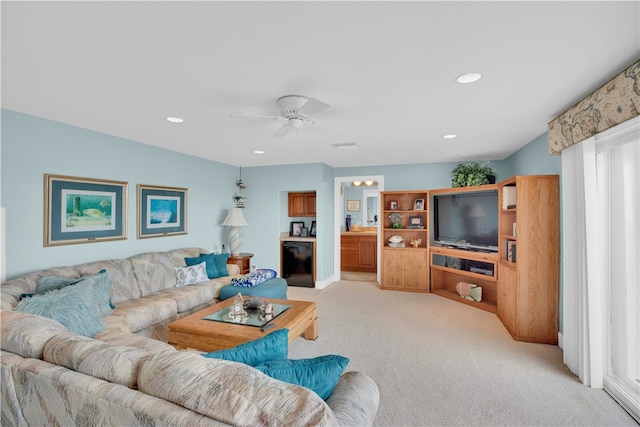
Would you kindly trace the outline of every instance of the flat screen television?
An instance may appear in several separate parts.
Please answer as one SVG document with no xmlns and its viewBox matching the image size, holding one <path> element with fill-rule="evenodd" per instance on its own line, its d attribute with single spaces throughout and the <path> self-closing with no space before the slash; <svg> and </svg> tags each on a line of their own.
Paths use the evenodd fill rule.
<svg viewBox="0 0 640 427">
<path fill-rule="evenodd" d="M 475 192 L 439 195 L 434 195 L 434 242 L 458 248 L 498 252 L 498 190 L 487 190 Z"/>
</svg>

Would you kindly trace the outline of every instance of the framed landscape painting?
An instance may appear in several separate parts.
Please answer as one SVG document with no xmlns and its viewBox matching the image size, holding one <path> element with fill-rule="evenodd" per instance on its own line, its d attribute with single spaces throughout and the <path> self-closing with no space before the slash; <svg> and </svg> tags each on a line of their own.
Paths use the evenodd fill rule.
<svg viewBox="0 0 640 427">
<path fill-rule="evenodd" d="M 44 179 L 45 188 L 44 195 L 44 246 L 51 246 L 127 239 L 126 207 L 128 190 L 128 182 L 45 174 Z"/>
<path fill-rule="evenodd" d="M 137 211 L 138 239 L 174 235 L 187 234 L 187 195 L 188 189 L 182 188 L 164 187 L 138 184 L 137 189 Z"/>
</svg>

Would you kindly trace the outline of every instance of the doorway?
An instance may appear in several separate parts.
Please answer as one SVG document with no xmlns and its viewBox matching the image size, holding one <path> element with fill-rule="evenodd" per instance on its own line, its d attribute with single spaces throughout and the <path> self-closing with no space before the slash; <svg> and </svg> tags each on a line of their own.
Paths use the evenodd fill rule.
<svg viewBox="0 0 640 427">
<path fill-rule="evenodd" d="M 346 213 L 346 200 L 351 200 L 346 198 L 346 187 L 351 188 L 352 182 L 357 182 L 376 181 L 377 185 L 374 190 L 373 186 L 362 186 L 363 190 L 357 197 L 352 200 L 357 200 L 360 207 L 359 211 L 352 211 L 353 218 L 359 218 L 357 221 L 361 227 L 366 226 L 375 227 L 378 236 L 381 236 L 380 221 L 379 219 L 375 225 L 367 221 L 374 221 L 373 217 L 379 209 L 379 195 L 376 202 L 375 193 L 379 194 L 384 188 L 384 176 L 378 175 L 374 176 L 357 176 L 335 177 L 334 180 L 334 271 L 333 276 L 336 280 L 340 280 L 342 274 L 341 265 L 341 234 L 345 227 Z M 380 263 L 377 263 L 376 273 L 369 273 L 367 279 L 380 283 L 381 268 Z M 349 272 L 344 277 L 349 277 L 362 279 L 364 273 L 352 274 Z M 380 240 L 378 239 L 377 243 L 376 254 L 377 259 L 380 260 L 381 252 Z M 368 190 L 365 197 L 364 189 Z M 375 203 L 375 208 L 371 205 Z"/>
</svg>

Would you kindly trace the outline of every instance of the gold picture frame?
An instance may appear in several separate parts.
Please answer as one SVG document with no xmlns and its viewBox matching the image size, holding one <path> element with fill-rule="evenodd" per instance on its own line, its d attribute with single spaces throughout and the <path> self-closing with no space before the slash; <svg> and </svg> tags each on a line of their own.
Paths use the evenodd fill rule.
<svg viewBox="0 0 640 427">
<path fill-rule="evenodd" d="M 360 200 L 347 200 L 347 205 L 346 203 L 347 211 L 355 212 L 360 211 Z"/>
<path fill-rule="evenodd" d="M 138 184 L 137 187 L 137 237 L 138 239 L 187 234 L 188 192 L 188 188 L 168 187 Z"/>
</svg>

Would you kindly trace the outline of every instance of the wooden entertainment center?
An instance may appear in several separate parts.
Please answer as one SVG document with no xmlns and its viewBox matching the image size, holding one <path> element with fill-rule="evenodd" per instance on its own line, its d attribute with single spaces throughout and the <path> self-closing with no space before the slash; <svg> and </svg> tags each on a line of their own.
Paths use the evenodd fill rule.
<svg viewBox="0 0 640 427">
<path fill-rule="evenodd" d="M 393 191 L 381 193 L 381 209 L 383 213 L 382 258 L 382 274 L 381 289 L 428 292 L 496 314 L 515 340 L 557 345 L 558 335 L 559 226 L 559 179 L 557 175 L 536 175 L 532 176 L 516 176 L 499 183 L 480 186 L 419 191 Z M 498 196 L 498 249 L 461 248 L 434 243 L 430 230 L 434 223 L 433 196 L 440 195 L 478 193 L 496 189 Z M 482 287 L 482 301 L 461 298 L 456 289 L 457 282 L 468 282 Z M 402 236 L 404 247 L 388 242 L 392 236 Z M 415 200 L 424 200 L 423 210 L 414 210 Z M 394 227 L 391 214 L 400 214 L 402 220 Z M 420 238 L 421 244 L 409 245 Z M 399 204 L 400 198 L 405 201 L 404 207 Z"/>
</svg>

